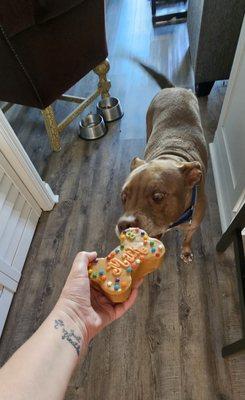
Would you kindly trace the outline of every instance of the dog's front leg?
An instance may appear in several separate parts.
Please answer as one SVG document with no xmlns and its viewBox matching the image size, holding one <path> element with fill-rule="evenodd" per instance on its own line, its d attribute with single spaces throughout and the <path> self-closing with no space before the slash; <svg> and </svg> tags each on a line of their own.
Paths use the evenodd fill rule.
<svg viewBox="0 0 245 400">
<path fill-rule="evenodd" d="M 193 234 L 194 234 L 198 227 L 197 225 L 185 225 L 187 226 L 183 226 L 183 235 L 184 235 L 181 252 L 181 256 L 180 256 L 183 261 L 188 264 L 192 262 L 194 257 L 193 252 L 192 254 L 191 243 Z"/>
<path fill-rule="evenodd" d="M 206 198 L 204 190 L 204 185 L 202 184 L 199 191 L 197 200 L 191 224 L 187 223 L 182 225 L 183 233 L 184 236 L 183 239 L 181 255 L 181 259 L 187 264 L 192 262 L 194 257 L 191 247 L 191 243 L 193 235 L 200 225 L 203 219 L 205 213 L 206 203 Z"/>
</svg>

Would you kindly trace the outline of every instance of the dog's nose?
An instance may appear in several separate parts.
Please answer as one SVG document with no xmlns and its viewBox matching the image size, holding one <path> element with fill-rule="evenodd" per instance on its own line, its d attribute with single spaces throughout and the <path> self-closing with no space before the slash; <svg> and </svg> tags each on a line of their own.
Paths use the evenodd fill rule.
<svg viewBox="0 0 245 400">
<path fill-rule="evenodd" d="M 120 233 L 125 230 L 131 227 L 137 227 L 138 225 L 138 220 L 135 218 L 130 218 L 130 220 L 122 220 L 118 222 L 118 227 L 119 233 Z"/>
<path fill-rule="evenodd" d="M 127 221 L 122 221 L 118 223 L 118 229 L 120 233 L 125 230 L 131 227 L 132 225 L 133 224 Z"/>
</svg>

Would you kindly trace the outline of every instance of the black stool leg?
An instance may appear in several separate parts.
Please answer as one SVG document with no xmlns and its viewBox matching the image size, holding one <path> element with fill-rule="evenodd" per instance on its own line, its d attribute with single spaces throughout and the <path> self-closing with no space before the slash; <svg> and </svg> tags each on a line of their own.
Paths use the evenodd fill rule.
<svg viewBox="0 0 245 400">
<path fill-rule="evenodd" d="M 236 271 L 237 269 L 237 277 L 239 297 L 240 303 L 241 315 L 242 335 L 241 339 L 229 345 L 223 347 L 222 352 L 222 356 L 225 357 L 237 353 L 238 351 L 245 350 L 245 257 L 244 252 L 243 241 L 241 232 L 245 224 L 245 203 L 231 223 L 227 230 L 226 230 L 217 244 L 216 249 L 221 252 L 225 251 L 229 245 L 233 242 L 234 248 Z"/>
<path fill-rule="evenodd" d="M 241 314 L 242 334 L 242 339 L 239 340 L 229 345 L 223 347 L 222 352 L 222 356 L 225 357 L 233 354 L 245 349 L 245 261 L 243 245 L 242 236 L 240 230 L 236 230 L 234 235 L 233 244 L 234 242 L 235 263 L 236 261 L 237 277 L 238 287 L 240 303 Z"/>
<path fill-rule="evenodd" d="M 210 93 L 215 82 L 216 81 L 208 81 L 210 82 L 205 82 L 199 83 L 195 85 L 195 90 L 197 97 L 199 97 L 208 96 Z"/>
<path fill-rule="evenodd" d="M 151 0 L 152 15 L 152 17 L 155 17 L 156 13 L 156 0 Z"/>
<path fill-rule="evenodd" d="M 245 349 L 245 338 L 243 338 L 229 345 L 223 347 L 222 350 L 222 355 L 224 358 L 226 357 L 234 354 Z"/>
</svg>

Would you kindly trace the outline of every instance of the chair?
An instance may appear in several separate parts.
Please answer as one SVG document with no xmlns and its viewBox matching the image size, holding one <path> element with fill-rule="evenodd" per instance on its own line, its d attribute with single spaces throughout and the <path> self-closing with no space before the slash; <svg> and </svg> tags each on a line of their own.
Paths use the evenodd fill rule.
<svg viewBox="0 0 245 400">
<path fill-rule="evenodd" d="M 54 151 L 59 151 L 61 147 L 60 142 L 60 134 L 68 124 L 82 112 L 99 94 L 103 98 L 109 96 L 110 83 L 107 79 L 106 75 L 109 69 L 109 62 L 105 59 L 108 55 L 105 32 L 104 0 L 2 0 L 0 7 L 0 100 L 8 103 L 3 108 L 4 112 L 14 103 L 39 108 L 42 112 L 51 146 Z M 86 99 L 80 97 L 64 95 L 64 93 L 92 69 L 99 77 L 98 88 Z M 78 104 L 77 108 L 58 124 L 51 104 L 58 99 L 74 102 Z"/>
<path fill-rule="evenodd" d="M 168 2 L 161 0 L 151 0 L 152 17 L 152 21 L 153 25 L 160 22 L 172 22 L 175 20 L 185 20 L 187 16 L 187 8 L 182 6 L 181 10 L 178 4 L 178 8 L 176 11 L 168 12 L 164 13 L 160 15 L 156 15 L 157 6 L 160 5 L 160 6 Z M 183 0 L 184 4 L 188 0 Z"/>
<path fill-rule="evenodd" d="M 189 0 L 188 5 L 187 25 L 188 29 L 190 46 L 191 60 L 193 66 L 194 72 L 196 92 L 197 96 L 205 96 L 209 94 L 216 80 L 224 80 L 229 78 L 230 73 L 240 32 L 245 10 L 245 0 L 205 0 L 201 1 L 193 0 Z"/>
</svg>

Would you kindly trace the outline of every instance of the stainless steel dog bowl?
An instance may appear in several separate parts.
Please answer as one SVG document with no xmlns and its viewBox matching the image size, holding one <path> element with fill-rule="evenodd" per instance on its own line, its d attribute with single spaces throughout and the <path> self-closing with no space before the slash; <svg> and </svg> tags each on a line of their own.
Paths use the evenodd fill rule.
<svg viewBox="0 0 245 400">
<path fill-rule="evenodd" d="M 100 138 L 106 134 L 107 130 L 102 116 L 98 114 L 91 114 L 93 113 L 89 114 L 84 118 L 83 118 L 79 124 L 79 130 L 80 130 L 79 134 L 80 138 L 87 140 L 94 140 Z"/>
<path fill-rule="evenodd" d="M 97 110 L 103 117 L 106 123 L 107 122 L 111 122 L 119 119 L 123 117 L 123 112 L 121 107 L 120 102 L 117 98 L 113 97 L 109 97 L 103 99 L 98 102 L 97 106 Z"/>
</svg>

